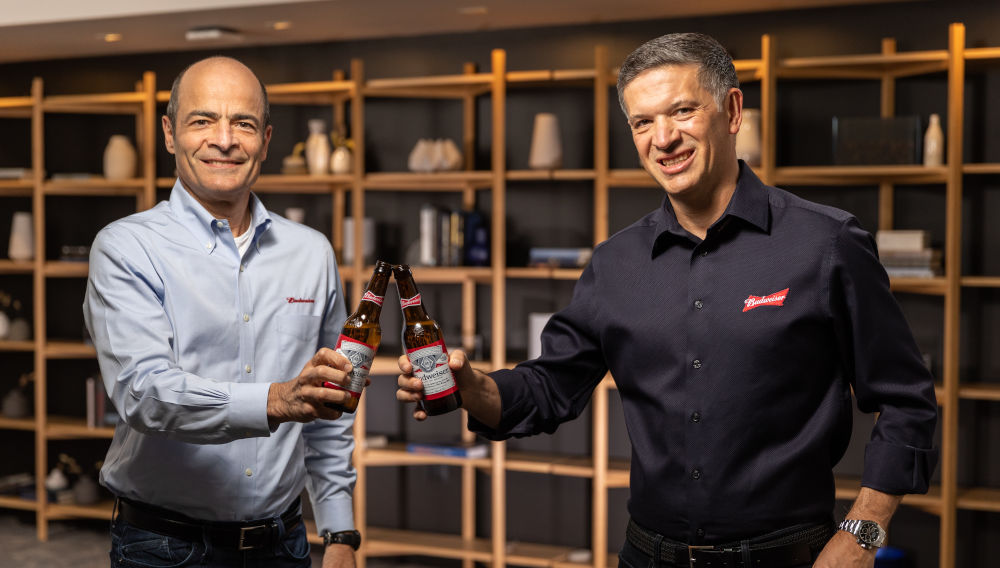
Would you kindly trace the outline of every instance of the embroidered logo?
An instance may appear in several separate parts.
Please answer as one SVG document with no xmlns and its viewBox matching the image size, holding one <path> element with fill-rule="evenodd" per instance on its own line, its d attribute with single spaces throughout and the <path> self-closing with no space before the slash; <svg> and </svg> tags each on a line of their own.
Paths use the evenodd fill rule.
<svg viewBox="0 0 1000 568">
<path fill-rule="evenodd" d="M 744 301 L 745 307 L 744 305 L 743 313 L 760 306 L 783 306 L 783 303 L 787 296 L 789 289 L 787 288 L 783 290 L 763 297 L 751 295 Z"/>
<path fill-rule="evenodd" d="M 298 303 L 313 303 L 316 301 L 313 299 L 306 299 L 291 297 L 287 297 L 286 299 L 289 304 Z"/>
</svg>

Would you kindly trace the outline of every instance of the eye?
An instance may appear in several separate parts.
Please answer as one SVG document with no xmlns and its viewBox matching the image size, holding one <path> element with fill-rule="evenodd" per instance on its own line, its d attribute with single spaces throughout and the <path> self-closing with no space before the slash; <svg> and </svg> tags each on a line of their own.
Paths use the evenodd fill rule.
<svg viewBox="0 0 1000 568">
<path fill-rule="evenodd" d="M 192 127 L 193 126 L 204 126 L 209 124 L 209 121 L 206 119 L 196 119 L 191 122 Z"/>
<path fill-rule="evenodd" d="M 639 130 L 651 124 L 651 120 L 647 119 L 636 119 L 632 121 L 631 126 L 632 130 Z"/>
<path fill-rule="evenodd" d="M 237 127 L 242 129 L 249 130 L 253 130 L 255 129 L 255 125 L 251 122 L 245 121 L 240 121 L 236 123 Z"/>
</svg>

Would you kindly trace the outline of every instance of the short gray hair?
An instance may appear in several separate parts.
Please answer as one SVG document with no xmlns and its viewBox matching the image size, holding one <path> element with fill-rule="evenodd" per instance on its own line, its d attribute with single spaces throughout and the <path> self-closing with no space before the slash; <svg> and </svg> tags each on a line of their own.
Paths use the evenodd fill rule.
<svg viewBox="0 0 1000 568">
<path fill-rule="evenodd" d="M 698 81 L 715 99 L 718 106 L 722 108 L 726 95 L 731 88 L 739 88 L 739 83 L 731 56 L 721 44 L 712 37 L 697 33 L 675 33 L 661 36 L 648 41 L 627 56 L 620 68 L 617 84 L 618 97 L 623 114 L 629 115 L 625 105 L 623 92 L 627 85 L 638 75 L 647 70 L 672 65 L 698 65 Z"/>
<path fill-rule="evenodd" d="M 166 115 L 170 121 L 172 127 L 176 132 L 176 120 L 179 102 L 179 88 L 183 77 L 189 69 L 198 63 L 211 59 L 224 59 L 233 61 L 247 67 L 257 80 L 260 88 L 263 106 L 263 111 L 261 131 L 263 134 L 263 129 L 270 125 L 270 113 L 268 96 L 265 84 L 256 75 L 249 67 L 237 59 L 225 56 L 213 56 L 195 62 L 184 68 L 177 76 L 173 82 L 169 100 L 166 109 Z"/>
</svg>

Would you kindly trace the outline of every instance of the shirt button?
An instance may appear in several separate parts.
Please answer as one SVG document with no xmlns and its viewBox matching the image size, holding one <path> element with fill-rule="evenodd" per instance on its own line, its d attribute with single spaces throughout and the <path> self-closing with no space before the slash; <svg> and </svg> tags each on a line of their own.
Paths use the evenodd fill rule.
<svg viewBox="0 0 1000 568">
<path fill-rule="evenodd" d="M 223 229 L 224 225 L 223 221 L 217 221 L 216 224 L 217 227 L 221 229 L 222 227 Z"/>
<path fill-rule="evenodd" d="M 694 303 L 694 307 L 697 309 L 702 309 L 704 304 L 703 303 L 701 300 L 696 300 Z"/>
<path fill-rule="evenodd" d="M 691 422 L 697 423 L 701 421 L 701 416 L 700 412 L 696 411 L 694 412 L 693 412 L 690 418 Z"/>
<path fill-rule="evenodd" d="M 208 244 L 207 242 L 205 246 L 207 250 L 212 248 L 212 244 L 210 241 Z"/>
<path fill-rule="evenodd" d="M 245 471 L 245 475 L 249 477 L 252 476 L 253 473 L 251 468 L 247 468 Z"/>
<path fill-rule="evenodd" d="M 248 322 L 250 318 L 248 314 L 244 314 L 243 316 L 243 320 L 244 322 Z"/>
<path fill-rule="evenodd" d="M 245 369 L 246 373 L 250 373 L 251 371 L 251 367 L 249 364 L 245 366 Z"/>
<path fill-rule="evenodd" d="M 242 264 L 240 266 L 240 272 L 244 272 L 245 270 L 245 266 L 246 265 Z"/>
<path fill-rule="evenodd" d="M 698 369 L 702 368 L 702 363 L 699 359 L 695 359 L 692 363 L 693 368 Z"/>
<path fill-rule="evenodd" d="M 698 469 L 694 469 L 691 473 L 691 477 L 695 480 L 699 480 L 702 476 L 702 472 Z"/>
<path fill-rule="evenodd" d="M 708 250 L 704 250 L 701 252 L 701 256 L 704 257 L 708 255 Z"/>
</svg>

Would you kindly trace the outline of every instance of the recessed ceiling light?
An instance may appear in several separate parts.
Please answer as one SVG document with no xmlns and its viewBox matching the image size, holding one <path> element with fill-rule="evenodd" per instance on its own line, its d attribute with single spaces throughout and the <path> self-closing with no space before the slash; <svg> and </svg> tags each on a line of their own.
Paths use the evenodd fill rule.
<svg viewBox="0 0 1000 568">
<path fill-rule="evenodd" d="M 202 27 L 193 28 L 186 31 L 185 38 L 188 41 L 200 41 L 221 40 L 240 41 L 244 38 L 239 31 L 229 28 L 217 26 Z"/>
<path fill-rule="evenodd" d="M 276 21 L 271 24 L 272 28 L 277 31 L 289 30 L 292 26 L 292 22 L 288 21 Z"/>
<path fill-rule="evenodd" d="M 123 35 L 119 33 L 106 33 L 101 36 L 104 42 L 111 43 L 117 42 L 123 40 Z"/>
<path fill-rule="evenodd" d="M 488 15 L 488 10 L 487 6 L 479 5 L 481 6 L 469 6 L 463 7 L 458 10 L 461 15 L 473 16 L 482 15 Z"/>
</svg>

